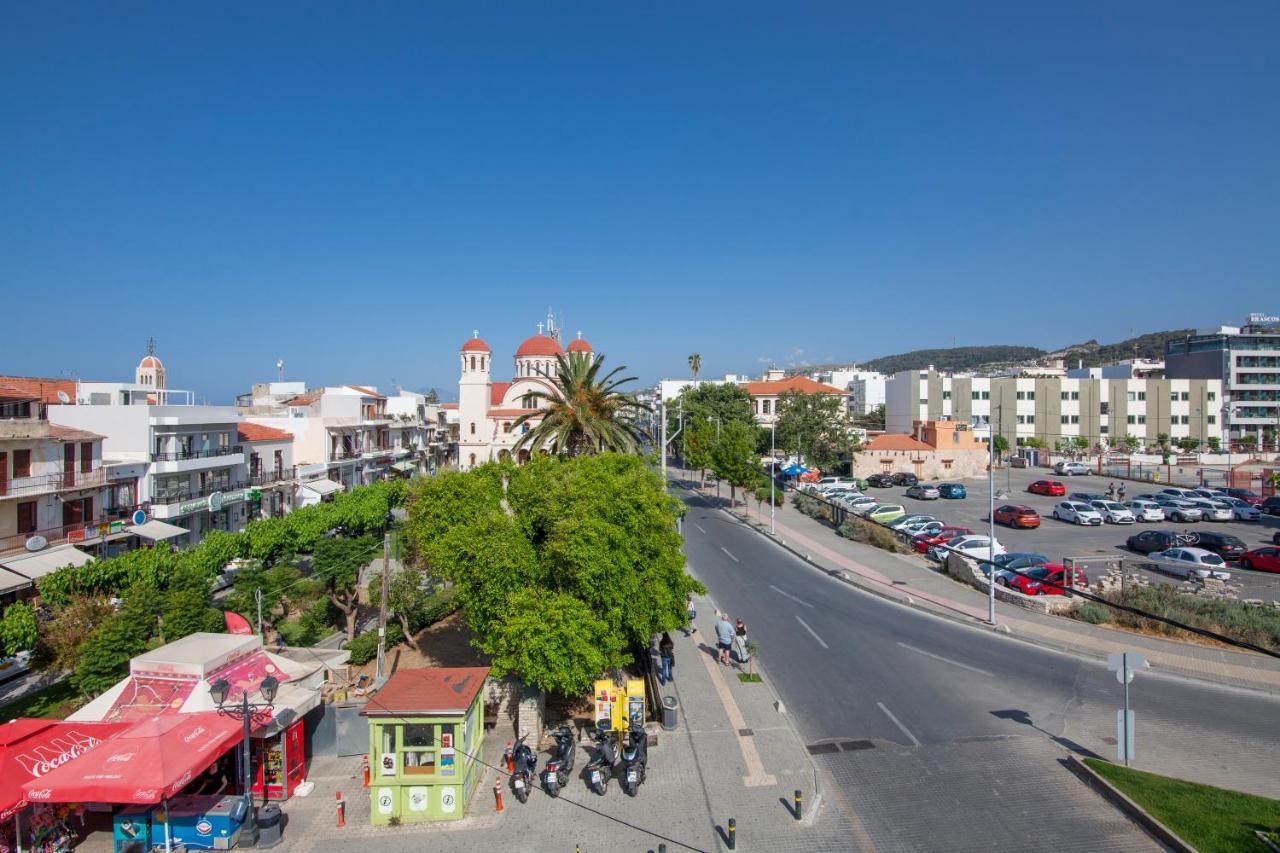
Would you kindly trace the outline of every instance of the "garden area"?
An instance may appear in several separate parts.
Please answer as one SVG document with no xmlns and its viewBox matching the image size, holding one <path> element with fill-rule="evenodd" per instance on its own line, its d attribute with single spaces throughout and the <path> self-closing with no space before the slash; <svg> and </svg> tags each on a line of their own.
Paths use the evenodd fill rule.
<svg viewBox="0 0 1280 853">
<path fill-rule="evenodd" d="M 1151 613 L 1260 647 L 1280 651 L 1280 609 L 1270 606 L 1247 603 L 1236 599 L 1219 597 L 1211 598 L 1181 593 L 1175 587 L 1163 585 L 1132 585 L 1122 590 L 1101 595 L 1106 601 Z M 1093 624 L 1109 624 L 1142 633 L 1156 634 L 1205 643 L 1204 638 L 1168 624 L 1094 602 L 1084 602 L 1068 614 L 1074 618 Z"/>
</svg>

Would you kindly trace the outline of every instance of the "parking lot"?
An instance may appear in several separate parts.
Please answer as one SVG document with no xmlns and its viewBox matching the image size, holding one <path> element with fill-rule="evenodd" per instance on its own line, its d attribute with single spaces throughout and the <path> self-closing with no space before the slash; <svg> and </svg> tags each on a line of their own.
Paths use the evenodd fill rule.
<svg viewBox="0 0 1280 853">
<path fill-rule="evenodd" d="M 996 538 L 1007 550 L 1040 553 L 1057 562 L 1067 558 L 1081 560 L 1101 556 L 1125 556 L 1125 567 L 1137 569 L 1153 581 L 1176 584 L 1183 580 L 1148 568 L 1142 556 L 1124 548 L 1126 539 L 1132 534 L 1148 529 L 1225 532 L 1238 536 L 1250 549 L 1270 544 L 1273 533 L 1280 528 L 1280 517 L 1262 515 L 1261 522 L 1202 522 L 1180 525 L 1169 522 L 1140 522 L 1128 525 L 1079 526 L 1051 518 L 1053 505 L 1067 498 L 1042 496 L 1025 491 L 1032 481 L 1051 478 L 1064 483 L 1069 493 L 1076 492 L 1105 493 L 1111 480 L 1094 475 L 1065 477 L 1052 474 L 1048 469 L 1016 469 L 996 471 L 996 507 L 1006 502 L 1034 507 L 1043 517 L 1040 528 L 1026 530 L 997 526 Z M 906 487 L 867 488 L 867 495 L 901 503 L 909 513 L 930 513 L 945 522 L 972 528 L 977 533 L 986 534 L 988 513 L 988 488 L 986 479 L 962 480 L 969 494 L 966 499 L 915 500 L 905 495 Z M 1257 598 L 1269 602 L 1280 599 L 1280 574 L 1244 570 L 1234 563 L 1230 564 L 1231 584 L 1241 586 L 1241 598 Z M 1127 499 L 1149 492 L 1158 492 L 1161 486 L 1144 483 L 1126 482 Z M 1008 489 L 1007 499 L 999 496 Z"/>
</svg>

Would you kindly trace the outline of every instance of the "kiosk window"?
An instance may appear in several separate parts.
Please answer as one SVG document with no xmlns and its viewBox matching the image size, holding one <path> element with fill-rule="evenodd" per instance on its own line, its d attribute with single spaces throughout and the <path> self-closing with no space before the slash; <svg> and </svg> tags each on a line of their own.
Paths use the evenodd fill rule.
<svg viewBox="0 0 1280 853">
<path fill-rule="evenodd" d="M 434 725 L 406 724 L 401 727 L 402 772 L 407 775 L 430 775 L 435 773 L 437 759 L 435 746 L 436 742 Z"/>
</svg>

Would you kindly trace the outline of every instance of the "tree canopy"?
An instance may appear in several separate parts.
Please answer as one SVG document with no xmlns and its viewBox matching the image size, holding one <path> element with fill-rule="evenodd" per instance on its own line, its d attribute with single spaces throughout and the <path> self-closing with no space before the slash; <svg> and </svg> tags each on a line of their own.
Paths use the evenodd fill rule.
<svg viewBox="0 0 1280 853">
<path fill-rule="evenodd" d="M 650 409 L 631 395 L 618 389 L 636 377 L 615 378 L 626 366 L 619 366 L 601 377 L 605 356 L 572 352 L 557 356 L 557 366 L 555 374 L 543 377 L 554 385 L 554 391 L 536 391 L 529 394 L 535 405 L 546 404 L 537 412 L 523 415 L 515 421 L 513 428 L 518 430 L 529 422 L 538 422 L 518 439 L 515 449 L 548 450 L 551 454 L 574 456 L 603 452 L 638 453 L 646 436 L 639 414 Z"/>
<path fill-rule="evenodd" d="M 776 438 L 778 447 L 789 453 L 800 452 L 808 463 L 824 471 L 832 471 L 839 462 L 841 455 L 850 452 L 857 443 L 845 417 L 843 397 L 832 394 L 811 394 L 798 391 L 786 391 L 777 400 Z"/>
</svg>

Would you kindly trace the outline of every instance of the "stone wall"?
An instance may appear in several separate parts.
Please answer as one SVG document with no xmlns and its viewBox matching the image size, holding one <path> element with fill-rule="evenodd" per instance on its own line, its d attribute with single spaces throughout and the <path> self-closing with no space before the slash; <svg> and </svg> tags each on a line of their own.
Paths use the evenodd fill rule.
<svg viewBox="0 0 1280 853">
<path fill-rule="evenodd" d="M 996 585 L 996 599 L 1033 611 L 1048 614 L 1061 613 L 1075 608 L 1078 599 L 1066 596 L 1051 595 L 1029 596 L 1016 590 Z M 988 593 L 988 579 L 981 571 L 976 560 L 951 552 L 943 566 L 947 573 L 985 593 Z"/>
</svg>

